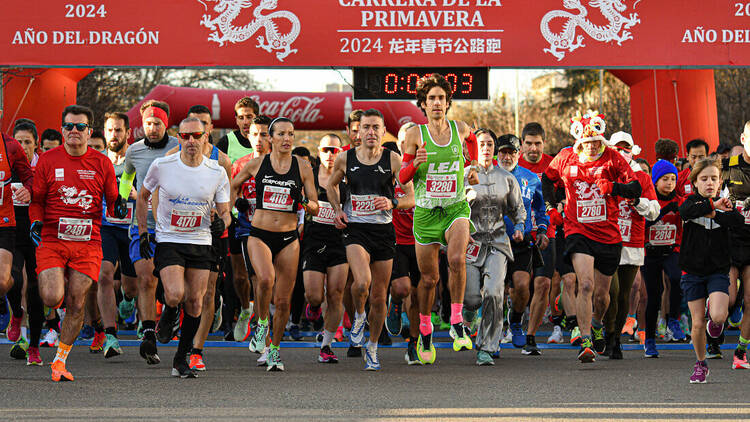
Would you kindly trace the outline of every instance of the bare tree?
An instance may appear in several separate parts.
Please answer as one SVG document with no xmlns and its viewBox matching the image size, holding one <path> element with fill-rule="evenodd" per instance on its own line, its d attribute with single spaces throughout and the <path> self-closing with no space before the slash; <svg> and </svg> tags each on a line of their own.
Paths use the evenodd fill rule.
<svg viewBox="0 0 750 422">
<path fill-rule="evenodd" d="M 745 124 L 750 118 L 750 70 L 744 68 L 740 69 L 719 69 L 714 71 L 718 117 L 719 135 L 720 142 L 730 145 L 738 145 L 740 141 L 739 136 L 742 132 Z"/>
</svg>

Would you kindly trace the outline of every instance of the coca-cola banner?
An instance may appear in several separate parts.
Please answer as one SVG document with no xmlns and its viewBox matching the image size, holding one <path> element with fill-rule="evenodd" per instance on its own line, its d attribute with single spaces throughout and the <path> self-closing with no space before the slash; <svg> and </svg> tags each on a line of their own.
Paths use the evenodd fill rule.
<svg viewBox="0 0 750 422">
<path fill-rule="evenodd" d="M 592 66 L 601 67 L 634 66 L 664 67 L 679 66 L 750 66 L 750 1 L 726 0 L 280 0 L 57 0 L 53 1 L 3 0 L 0 18 L 0 65 L 25 66 L 294 66 L 298 67 L 401 66 Z"/>
</svg>

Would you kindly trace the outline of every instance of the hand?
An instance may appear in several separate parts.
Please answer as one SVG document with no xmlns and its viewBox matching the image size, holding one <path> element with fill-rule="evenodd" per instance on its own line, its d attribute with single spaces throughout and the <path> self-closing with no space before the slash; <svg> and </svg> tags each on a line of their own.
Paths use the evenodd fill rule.
<svg viewBox="0 0 750 422">
<path fill-rule="evenodd" d="M 127 217 L 128 210 L 127 205 L 124 199 L 118 194 L 113 207 L 113 214 L 115 218 L 122 219 Z"/>
<path fill-rule="evenodd" d="M 213 237 L 220 237 L 224 233 L 226 226 L 223 220 L 218 215 L 215 215 L 210 225 L 210 230 Z"/>
<path fill-rule="evenodd" d="M 470 185 L 475 185 L 480 183 L 478 176 L 478 174 L 476 170 L 472 168 L 469 172 L 467 176 L 467 179 Z"/>
<path fill-rule="evenodd" d="M 544 250 L 548 247 L 549 243 L 549 239 L 547 235 L 543 230 L 539 230 L 538 232 L 537 230 L 537 240 L 536 244 L 540 251 Z"/>
<path fill-rule="evenodd" d="M 238 212 L 242 214 L 246 214 L 249 211 L 250 207 L 249 201 L 246 198 L 242 197 L 238 197 L 235 202 L 234 206 L 238 211 Z"/>
<path fill-rule="evenodd" d="M 131 191 L 128 199 L 132 200 L 136 200 L 137 198 L 137 192 L 135 188 L 133 187 L 131 187 Z"/>
<path fill-rule="evenodd" d="M 334 224 L 336 228 L 341 229 L 342 229 L 346 227 L 346 223 L 348 223 L 348 218 L 345 213 L 341 210 L 336 213 L 336 214 L 334 218 Z"/>
<path fill-rule="evenodd" d="M 515 243 L 520 243 L 523 241 L 524 237 L 523 232 L 520 230 L 516 230 L 513 235 L 512 238 Z"/>
<path fill-rule="evenodd" d="M 393 205 L 389 198 L 382 197 L 375 197 L 373 200 L 374 205 L 376 210 L 389 210 L 393 208 Z"/>
<path fill-rule="evenodd" d="M 602 196 L 610 195 L 612 192 L 613 188 L 613 184 L 611 181 L 604 179 L 599 179 L 595 182 L 598 187 Z"/>
<path fill-rule="evenodd" d="M 23 203 L 27 203 L 30 202 L 31 198 L 31 194 L 30 193 L 25 187 L 21 186 L 13 192 L 14 197 L 16 201 Z"/>
<path fill-rule="evenodd" d="M 143 259 L 152 259 L 153 255 L 151 248 L 151 244 L 154 240 L 154 236 L 148 232 L 144 232 L 140 234 L 139 244 L 139 248 L 140 254 Z"/>
<path fill-rule="evenodd" d="M 550 218 L 550 223 L 555 226 L 562 226 L 564 222 L 563 218 L 560 212 L 556 209 L 551 209 L 547 212 Z"/>
<path fill-rule="evenodd" d="M 30 237 L 35 246 L 38 247 L 41 245 L 41 233 L 43 225 L 42 221 L 36 220 L 31 224 L 30 229 Z"/>
<path fill-rule="evenodd" d="M 679 208 L 676 202 L 672 201 L 662 208 L 661 213 L 663 215 L 665 215 L 670 212 L 675 212 L 675 213 L 679 211 Z"/>
<path fill-rule="evenodd" d="M 723 211 L 729 211 L 733 208 L 732 207 L 731 201 L 727 198 L 720 198 L 720 199 L 714 202 L 714 208 Z"/>
<path fill-rule="evenodd" d="M 427 161 L 427 152 L 423 145 L 421 146 L 417 149 L 415 158 L 413 162 L 413 166 L 416 168 L 421 164 Z"/>
</svg>

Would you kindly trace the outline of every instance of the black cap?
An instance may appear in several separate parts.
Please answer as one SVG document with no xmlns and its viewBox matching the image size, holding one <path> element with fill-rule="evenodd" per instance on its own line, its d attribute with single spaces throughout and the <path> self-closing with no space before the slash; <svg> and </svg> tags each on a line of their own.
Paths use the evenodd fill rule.
<svg viewBox="0 0 750 422">
<path fill-rule="evenodd" d="M 520 151 L 520 140 L 515 135 L 511 134 L 506 134 L 499 137 L 497 142 L 498 146 L 497 150 L 499 151 L 503 149 L 512 149 L 516 151 Z"/>
</svg>

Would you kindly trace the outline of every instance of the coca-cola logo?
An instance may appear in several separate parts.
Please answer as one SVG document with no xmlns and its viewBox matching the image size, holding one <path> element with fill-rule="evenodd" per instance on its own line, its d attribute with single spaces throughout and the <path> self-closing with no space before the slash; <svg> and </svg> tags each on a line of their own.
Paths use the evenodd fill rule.
<svg viewBox="0 0 750 422">
<path fill-rule="evenodd" d="M 399 127 L 402 126 L 407 123 L 412 122 L 412 117 L 410 116 L 402 116 L 398 121 Z"/>
<path fill-rule="evenodd" d="M 262 101 L 259 95 L 251 96 L 259 105 L 259 114 L 269 116 L 281 116 L 286 117 L 295 122 L 314 123 L 320 120 L 324 119 L 322 112 L 318 105 L 324 101 L 323 97 L 294 96 L 282 101 Z"/>
</svg>

